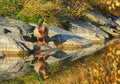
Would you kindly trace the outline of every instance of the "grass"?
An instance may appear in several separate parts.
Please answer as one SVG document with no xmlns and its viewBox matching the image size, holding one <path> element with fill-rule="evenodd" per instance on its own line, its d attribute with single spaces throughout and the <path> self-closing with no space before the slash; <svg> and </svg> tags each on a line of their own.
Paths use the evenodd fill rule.
<svg viewBox="0 0 120 84">
<path fill-rule="evenodd" d="M 94 54 L 85 57 L 73 62 L 64 61 L 54 65 L 51 65 L 49 77 L 48 79 L 44 80 L 42 84 L 76 84 L 119 84 L 120 82 L 120 43 L 115 43 L 99 51 Z M 33 71 L 24 76 L 15 78 L 7 81 L 4 81 L 0 82 L 0 84 L 39 84 L 38 77 L 38 75 Z"/>
<path fill-rule="evenodd" d="M 0 8 L 0 16 L 8 17 L 20 20 L 27 22 L 34 22 L 36 23 L 39 17 L 40 17 L 44 18 L 46 23 L 50 25 L 52 25 L 64 28 L 70 27 L 68 25 L 68 21 L 66 20 L 71 19 L 78 19 L 88 7 L 86 3 L 82 0 L 81 1 L 77 0 L 66 0 L 68 1 L 64 0 L 6 0 L 8 1 L 4 0 L 0 0 L 0 5 L 1 3 Z M 78 8 L 77 6 L 78 6 L 79 6 Z M 76 10 L 76 6 L 77 8 Z"/>
<path fill-rule="evenodd" d="M 81 19 L 85 18 L 84 15 L 85 11 L 89 9 L 89 10 L 93 10 L 99 12 L 100 12 L 105 15 L 108 15 L 108 7 L 112 5 L 113 4 L 112 3 L 108 6 L 105 1 L 105 0 L 103 4 L 102 0 L 98 1 L 94 0 L 0 0 L 0 16 L 8 17 L 20 20 L 27 22 L 32 22 L 37 23 L 38 18 L 40 17 L 44 18 L 46 23 L 49 25 L 55 26 L 66 29 L 66 31 L 69 27 L 70 26 L 68 20 L 73 20 L 83 18 Z M 116 7 L 116 9 L 119 8 L 114 2 L 114 6 Z M 113 9 L 113 7 L 113 6 L 112 7 L 112 11 Z M 108 1 L 110 0 L 106 0 Z M 115 12 L 115 8 L 114 10 Z M 118 11 L 117 13 L 119 13 Z M 114 1 L 115 3 L 115 0 Z M 102 12 L 103 11 L 105 12 Z"/>
<path fill-rule="evenodd" d="M 46 23 L 53 26 L 53 25 L 61 28 L 68 29 L 69 26 L 68 19 L 73 20 L 83 18 L 85 11 L 89 9 L 92 10 L 99 12 L 100 12 L 105 15 L 106 15 L 110 12 L 114 11 L 115 13 L 119 13 L 120 12 L 115 12 L 114 6 L 115 6 L 116 10 L 119 11 L 119 6 L 116 6 L 115 1 L 115 0 L 109 5 L 107 5 L 106 1 L 111 1 L 109 0 L 102 0 L 98 1 L 94 0 L 0 0 L 0 16 L 8 17 L 20 20 L 27 22 L 32 22 L 36 23 L 39 17 L 40 17 L 44 18 Z M 111 11 L 107 11 L 109 10 L 107 9 L 111 7 Z M 102 12 L 103 11 L 105 12 Z"/>
</svg>

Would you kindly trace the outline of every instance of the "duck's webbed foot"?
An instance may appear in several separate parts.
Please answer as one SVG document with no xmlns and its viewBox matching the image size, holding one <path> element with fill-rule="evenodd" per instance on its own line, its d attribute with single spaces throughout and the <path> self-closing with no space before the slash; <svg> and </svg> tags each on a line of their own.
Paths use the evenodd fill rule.
<svg viewBox="0 0 120 84">
<path fill-rule="evenodd" d="M 43 45 L 43 42 L 37 42 L 37 44 L 42 45 Z"/>
<path fill-rule="evenodd" d="M 38 44 L 43 45 L 48 44 L 44 41 L 46 40 L 44 38 L 42 42 L 38 42 Z"/>
</svg>

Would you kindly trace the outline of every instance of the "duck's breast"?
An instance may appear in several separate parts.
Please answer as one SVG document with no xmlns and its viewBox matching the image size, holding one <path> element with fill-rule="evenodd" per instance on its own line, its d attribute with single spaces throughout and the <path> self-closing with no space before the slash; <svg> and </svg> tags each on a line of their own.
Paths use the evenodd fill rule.
<svg viewBox="0 0 120 84">
<path fill-rule="evenodd" d="M 39 32 L 38 31 L 38 27 L 35 27 L 34 32 L 33 30 L 34 37 L 39 38 L 41 38 L 41 36 Z"/>
</svg>

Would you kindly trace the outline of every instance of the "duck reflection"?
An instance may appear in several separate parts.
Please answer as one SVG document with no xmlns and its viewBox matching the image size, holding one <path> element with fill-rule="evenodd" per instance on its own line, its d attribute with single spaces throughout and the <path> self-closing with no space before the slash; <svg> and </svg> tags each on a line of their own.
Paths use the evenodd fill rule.
<svg viewBox="0 0 120 84">
<path fill-rule="evenodd" d="M 47 75 L 49 70 L 49 66 L 47 62 L 46 61 L 48 57 L 48 55 L 46 54 L 44 54 L 40 52 L 40 48 L 38 47 L 37 46 L 34 50 L 34 58 L 35 56 L 34 63 L 34 69 L 38 75 L 42 77 L 44 79 L 48 77 Z"/>
<path fill-rule="evenodd" d="M 34 52 L 34 58 L 35 56 L 33 64 L 34 65 L 34 69 L 38 75 L 42 77 L 44 80 L 46 78 L 49 72 L 49 64 L 53 63 L 54 61 L 59 59 L 59 60 L 68 56 L 67 53 L 66 53 L 61 50 L 55 48 L 55 49 L 52 48 L 47 50 L 43 52 L 40 52 L 41 49 L 39 49 L 41 48 L 35 45 Z"/>
<path fill-rule="evenodd" d="M 41 55 L 38 55 L 37 60 L 34 64 L 34 69 L 37 73 L 37 74 L 43 78 L 44 80 L 47 76 L 47 75 L 49 68 L 48 70 L 49 66 L 47 62 L 46 63 L 46 58 L 47 56 L 43 54 L 39 54 Z"/>
</svg>

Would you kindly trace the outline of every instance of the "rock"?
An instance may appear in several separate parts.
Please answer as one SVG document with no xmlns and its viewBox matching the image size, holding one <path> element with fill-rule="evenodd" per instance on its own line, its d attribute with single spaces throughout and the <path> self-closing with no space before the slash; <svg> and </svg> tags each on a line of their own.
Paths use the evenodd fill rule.
<svg viewBox="0 0 120 84">
<path fill-rule="evenodd" d="M 115 21 L 120 27 L 120 18 Z"/>
<path fill-rule="evenodd" d="M 110 27 L 117 28 L 118 26 L 116 23 L 111 20 L 108 19 L 102 15 L 94 13 L 95 12 L 88 11 L 85 13 L 85 17 L 86 17 L 95 22 L 99 24 L 104 26 L 105 25 L 109 25 Z"/>
<path fill-rule="evenodd" d="M 4 59 L 6 55 L 4 53 L 0 52 L 0 59 Z"/>
<path fill-rule="evenodd" d="M 82 46 L 88 44 L 93 43 L 95 43 L 82 37 L 74 34 L 72 33 L 59 28 L 55 28 L 55 27 L 50 26 L 48 27 L 49 31 L 49 36 L 51 36 L 51 40 L 60 48 L 72 49 L 76 49 L 74 48 L 79 49 L 82 47 Z"/>
<path fill-rule="evenodd" d="M 30 29 L 28 25 L 25 23 L 21 21 L 11 19 L 7 18 L 4 18 L 0 17 L 0 46 L 1 44 L 0 49 L 0 51 L 5 52 L 7 54 L 22 54 L 26 53 L 31 50 L 33 49 L 33 43 L 25 41 L 23 37 L 23 36 L 27 34 L 27 28 Z"/>
<path fill-rule="evenodd" d="M 29 42 L 25 42 L 24 39 L 22 42 L 22 38 L 20 42 L 20 38 L 18 42 L 18 40 L 15 40 L 19 38 L 14 39 L 16 38 L 13 38 L 15 36 L 17 37 L 17 33 L 16 35 L 14 33 L 14 35 L 12 38 L 10 35 L 8 36 L 3 34 L 3 35 L 0 36 L 0 51 L 5 52 L 7 54 L 22 54 L 26 53 L 30 50 L 32 49 L 33 45 L 33 44 Z"/>
<path fill-rule="evenodd" d="M 103 43 L 105 39 L 110 37 L 109 36 L 108 34 L 107 34 L 103 31 L 93 25 L 89 24 L 87 24 L 79 20 L 72 22 L 70 22 L 71 26 L 70 28 L 69 26 L 69 31 L 70 31 L 75 34 L 87 39 L 94 41 L 103 41 Z"/>
<path fill-rule="evenodd" d="M 63 48 L 64 45 L 64 48 L 69 49 L 70 49 L 70 46 L 72 46 L 71 49 L 72 47 L 76 48 L 80 48 L 84 45 L 91 43 L 93 43 L 93 42 L 82 37 L 74 34 L 68 31 L 58 28 L 54 27 L 55 26 L 50 26 L 46 25 L 46 26 L 49 30 L 49 33 L 48 34 L 50 38 L 50 41 L 53 41 L 55 45 L 54 45 L 50 47 L 56 46 L 60 48 Z M 35 26 L 37 24 L 30 24 L 31 26 Z"/>
<path fill-rule="evenodd" d="M 61 61 L 63 61 L 68 60 L 66 61 L 70 60 L 68 61 L 74 61 L 80 58 L 93 53 L 103 48 L 105 45 L 91 44 L 87 45 L 85 45 L 82 49 L 74 50 L 69 50 L 69 53 L 67 50 L 67 52 L 63 50 L 59 50 L 55 52 L 55 53 L 50 55 L 50 56 L 47 60 L 48 63 L 50 64 L 55 63 Z"/>
<path fill-rule="evenodd" d="M 19 56 L 15 55 L 11 55 L 11 56 L 6 55 L 6 57 L 4 59 L 0 60 L 0 80 L 7 80 L 14 77 L 21 76 L 32 70 L 32 66 L 31 68 L 30 66 L 32 62 L 31 60 L 33 60 L 33 58 L 28 57 L 27 60 L 23 59 Z"/>
<path fill-rule="evenodd" d="M 105 47 L 105 45 L 93 45 L 91 46 L 80 50 L 75 53 L 70 54 L 69 56 L 72 56 L 67 58 L 69 59 L 71 59 L 69 60 L 74 61 L 78 59 L 87 55 L 89 55 L 100 50 L 101 49 Z"/>
<path fill-rule="evenodd" d="M 120 30 L 120 22 L 120 18 L 114 21 L 119 25 L 119 27 L 117 27 L 117 30 Z"/>
<path fill-rule="evenodd" d="M 112 36 L 116 36 L 115 37 L 119 36 L 119 32 L 115 29 L 108 27 L 103 26 L 99 26 L 100 29 L 106 32 Z"/>
<path fill-rule="evenodd" d="M 31 29 L 33 29 L 32 26 L 30 26 L 29 24 L 25 23 L 26 22 L 20 21 L 20 20 L 11 19 L 6 17 L 0 17 L 0 24 L 1 26 L 5 26 L 8 27 L 7 29 L 11 28 L 10 29 L 13 28 L 12 31 L 15 31 L 15 33 L 18 33 L 19 32 L 23 36 L 25 35 L 26 36 L 28 32 L 32 32 Z M 17 29 L 16 28 L 17 28 Z M 17 31 L 16 31 L 17 30 Z"/>
</svg>

